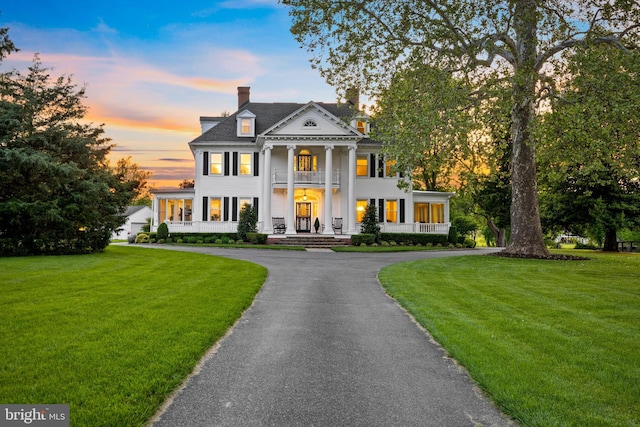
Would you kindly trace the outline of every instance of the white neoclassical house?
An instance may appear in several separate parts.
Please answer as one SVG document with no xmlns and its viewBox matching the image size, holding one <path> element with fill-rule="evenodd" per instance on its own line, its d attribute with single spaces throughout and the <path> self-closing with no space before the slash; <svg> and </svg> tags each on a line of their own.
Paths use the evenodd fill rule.
<svg viewBox="0 0 640 427">
<path fill-rule="evenodd" d="M 318 233 L 333 235 L 337 232 L 347 236 L 360 232 L 360 225 L 366 206 L 372 204 L 376 205 L 382 232 L 395 232 L 447 234 L 449 229 L 449 200 L 454 193 L 427 191 L 405 191 L 397 187 L 399 177 L 392 171 L 393 160 L 387 160 L 380 153 L 381 143 L 368 139 L 368 117 L 358 111 L 359 101 L 357 96 L 344 103 L 254 103 L 250 101 L 250 87 L 238 87 L 238 111 L 227 117 L 201 117 L 202 134 L 189 143 L 196 163 L 195 188 L 154 191 L 152 231 L 165 221 L 171 232 L 236 232 L 240 209 L 245 204 L 251 204 L 258 213 L 259 232 L 284 237 L 301 233 L 315 233 L 316 217 L 320 225 Z M 343 228 L 333 229 L 339 223 Z"/>
</svg>

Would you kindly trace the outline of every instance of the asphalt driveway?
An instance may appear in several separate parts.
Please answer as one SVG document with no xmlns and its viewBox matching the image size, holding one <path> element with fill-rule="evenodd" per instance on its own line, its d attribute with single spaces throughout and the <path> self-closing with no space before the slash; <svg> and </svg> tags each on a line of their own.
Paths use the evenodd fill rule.
<svg viewBox="0 0 640 427">
<path fill-rule="evenodd" d="M 376 254 L 169 247 L 165 249 L 185 250 L 251 261 L 269 268 L 269 276 L 253 305 L 243 316 L 232 331 L 208 357 L 183 388 L 154 419 L 153 426 L 439 426 L 502 426 L 511 424 L 480 392 L 468 377 L 392 299 L 386 296 L 377 281 L 377 272 L 385 265 L 409 260 L 475 253 L 479 251 L 435 251 Z"/>
</svg>

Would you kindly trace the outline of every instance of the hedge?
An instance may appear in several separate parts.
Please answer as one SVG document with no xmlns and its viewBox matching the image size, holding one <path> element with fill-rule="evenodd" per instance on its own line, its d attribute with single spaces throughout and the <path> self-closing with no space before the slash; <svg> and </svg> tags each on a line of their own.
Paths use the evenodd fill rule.
<svg viewBox="0 0 640 427">
<path fill-rule="evenodd" d="M 448 245 L 448 235 L 434 234 L 399 233 L 381 233 L 380 236 L 381 241 L 390 242 L 403 243 L 409 245 L 415 245 L 420 244 L 424 246 L 430 243 L 430 244 L 435 245 L 440 244 L 444 246 Z M 352 235 L 351 239 L 354 246 L 359 246 L 362 242 L 368 245 L 375 242 L 375 235 L 371 234 L 359 234 L 355 235 Z"/>
</svg>

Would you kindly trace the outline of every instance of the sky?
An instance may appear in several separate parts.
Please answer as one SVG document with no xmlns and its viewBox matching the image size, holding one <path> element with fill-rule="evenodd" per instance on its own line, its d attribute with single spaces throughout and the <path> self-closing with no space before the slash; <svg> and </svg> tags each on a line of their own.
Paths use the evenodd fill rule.
<svg viewBox="0 0 640 427">
<path fill-rule="evenodd" d="M 156 188 L 175 187 L 182 179 L 194 179 L 194 160 L 187 143 L 200 134 L 199 116 L 216 116 L 237 110 L 237 86 L 250 86 L 252 102 L 336 102 L 336 93 L 309 64 L 310 54 L 295 41 L 289 31 L 291 22 L 287 9 L 275 0 L 182 1 L 114 0 L 107 2 L 79 1 L 23 0 L 0 2 L 0 27 L 9 27 L 9 37 L 20 51 L 3 60 L 0 70 L 26 70 L 37 52 L 44 67 L 51 68 L 51 76 L 70 75 L 75 84 L 86 87 L 85 105 L 89 107 L 87 119 L 96 125 L 104 123 L 106 134 L 116 146 L 111 155 L 111 163 L 128 156 L 143 169 L 153 172 L 152 185 Z"/>
</svg>

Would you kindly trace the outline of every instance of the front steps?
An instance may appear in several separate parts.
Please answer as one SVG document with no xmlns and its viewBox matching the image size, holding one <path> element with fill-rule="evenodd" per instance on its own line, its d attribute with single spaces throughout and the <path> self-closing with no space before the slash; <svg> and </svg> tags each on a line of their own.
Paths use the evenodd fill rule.
<svg viewBox="0 0 640 427">
<path fill-rule="evenodd" d="M 347 246 L 351 244 L 350 238 L 337 238 L 332 236 L 312 235 L 301 235 L 299 234 L 295 236 L 289 236 L 282 238 L 269 238 L 268 243 L 277 245 L 300 246 L 307 248 L 322 249 L 329 249 L 336 246 Z"/>
</svg>

